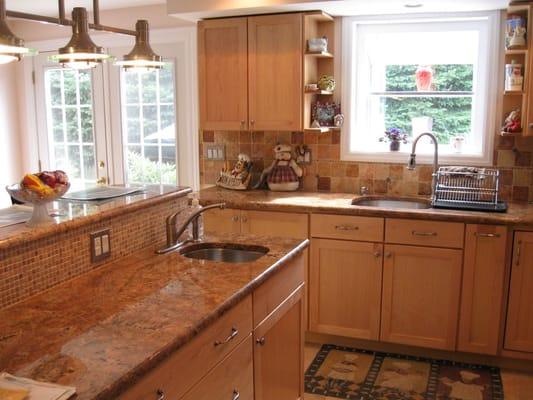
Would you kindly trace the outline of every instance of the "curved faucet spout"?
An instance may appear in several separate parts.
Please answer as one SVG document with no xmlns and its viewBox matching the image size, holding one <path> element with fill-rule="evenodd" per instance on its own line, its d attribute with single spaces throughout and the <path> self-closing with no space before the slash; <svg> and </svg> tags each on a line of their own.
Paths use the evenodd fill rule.
<svg viewBox="0 0 533 400">
<path fill-rule="evenodd" d="M 424 132 L 415 138 L 412 145 L 412 149 L 411 153 L 409 157 L 407 168 L 410 170 L 414 170 L 416 167 L 416 149 L 418 141 L 424 136 L 430 137 L 434 145 L 433 173 L 432 176 L 432 189 L 431 198 L 434 199 L 436 188 L 436 178 L 438 167 L 438 139 L 433 133 L 429 132 Z"/>
</svg>

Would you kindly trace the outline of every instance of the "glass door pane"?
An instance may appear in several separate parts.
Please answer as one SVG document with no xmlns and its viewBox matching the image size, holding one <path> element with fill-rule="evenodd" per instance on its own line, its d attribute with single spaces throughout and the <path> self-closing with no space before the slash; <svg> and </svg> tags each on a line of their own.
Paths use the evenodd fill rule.
<svg viewBox="0 0 533 400">
<path fill-rule="evenodd" d="M 168 61 L 163 69 L 155 71 L 120 71 L 121 87 L 121 107 L 125 168 L 125 183 L 136 183 L 176 184 L 177 179 L 176 158 L 176 127 L 174 85 L 174 64 Z"/>
<path fill-rule="evenodd" d="M 73 183 L 83 184 L 96 182 L 97 177 L 96 154 L 96 147 L 94 130 L 92 82 L 92 70 L 73 70 L 61 68 L 49 68 L 44 71 L 45 97 L 48 130 L 49 168 L 53 170 L 58 169 L 65 171 Z"/>
</svg>

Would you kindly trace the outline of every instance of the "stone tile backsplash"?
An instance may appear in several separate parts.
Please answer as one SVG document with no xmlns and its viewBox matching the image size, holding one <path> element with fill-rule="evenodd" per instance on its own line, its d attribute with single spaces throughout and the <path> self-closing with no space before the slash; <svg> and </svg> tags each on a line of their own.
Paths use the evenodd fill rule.
<svg viewBox="0 0 533 400">
<path fill-rule="evenodd" d="M 361 187 L 366 186 L 371 194 L 384 194 L 410 196 L 429 195 L 431 191 L 431 180 L 432 166 L 422 165 L 414 171 L 407 170 L 404 164 L 382 163 L 348 162 L 340 161 L 340 132 L 321 133 L 301 132 L 247 132 L 203 131 L 200 135 L 200 171 L 202 184 L 214 184 L 224 162 L 203 159 L 203 143 L 219 143 L 225 145 L 227 159 L 232 165 L 240 152 L 249 154 L 254 164 L 253 169 L 254 175 L 259 175 L 263 169 L 273 161 L 273 147 L 278 143 L 295 145 L 306 144 L 312 151 L 312 163 L 303 166 L 304 174 L 301 184 L 301 190 L 352 193 L 359 193 Z M 533 138 L 509 137 L 502 137 L 498 135 L 495 140 L 494 165 L 501 170 L 500 192 L 502 199 L 509 201 L 533 201 Z"/>
</svg>

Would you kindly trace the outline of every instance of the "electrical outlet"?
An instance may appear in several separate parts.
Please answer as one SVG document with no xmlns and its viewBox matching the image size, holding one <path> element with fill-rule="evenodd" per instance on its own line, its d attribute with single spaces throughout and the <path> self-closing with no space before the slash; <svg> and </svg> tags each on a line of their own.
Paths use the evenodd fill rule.
<svg viewBox="0 0 533 400">
<path fill-rule="evenodd" d="M 100 262 L 111 256 L 110 232 L 110 228 L 90 233 L 90 245 L 91 261 L 94 263 Z"/>
</svg>

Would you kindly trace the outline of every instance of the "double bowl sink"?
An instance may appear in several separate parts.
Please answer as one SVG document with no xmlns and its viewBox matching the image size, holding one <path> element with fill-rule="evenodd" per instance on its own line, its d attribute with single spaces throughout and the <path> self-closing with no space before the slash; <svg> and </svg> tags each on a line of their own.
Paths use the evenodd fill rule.
<svg viewBox="0 0 533 400">
<path fill-rule="evenodd" d="M 228 243 L 196 243 L 183 248 L 178 252 L 185 257 L 192 259 L 231 263 L 242 263 L 255 261 L 268 253 L 269 249 L 263 246 L 247 245 Z M 429 200 L 412 198 L 398 198 L 374 196 L 365 196 L 351 200 L 351 204 L 357 206 L 376 207 L 390 209 L 427 209 L 431 207 Z"/>
</svg>

